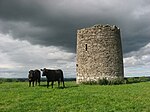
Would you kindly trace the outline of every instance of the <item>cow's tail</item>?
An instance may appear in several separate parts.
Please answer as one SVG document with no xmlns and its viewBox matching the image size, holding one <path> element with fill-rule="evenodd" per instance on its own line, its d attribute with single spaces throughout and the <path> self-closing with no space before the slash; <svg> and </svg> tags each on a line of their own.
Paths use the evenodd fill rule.
<svg viewBox="0 0 150 112">
<path fill-rule="evenodd" d="M 39 70 L 38 77 L 38 82 L 40 86 L 41 76 L 41 72 Z"/>
<path fill-rule="evenodd" d="M 63 71 L 61 70 L 60 69 L 61 75 L 61 81 L 64 81 Z"/>
<path fill-rule="evenodd" d="M 64 80 L 63 71 L 61 70 L 60 69 L 61 73 L 61 82 L 63 83 L 63 87 L 65 87 Z"/>
</svg>

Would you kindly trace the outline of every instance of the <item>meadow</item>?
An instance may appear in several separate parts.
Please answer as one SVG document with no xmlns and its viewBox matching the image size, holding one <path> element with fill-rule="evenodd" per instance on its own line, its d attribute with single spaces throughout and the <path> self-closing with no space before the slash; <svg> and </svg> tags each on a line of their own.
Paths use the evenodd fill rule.
<svg viewBox="0 0 150 112">
<path fill-rule="evenodd" d="M 150 82 L 145 82 L 128 84 L 116 85 L 78 85 L 73 81 L 67 81 L 69 82 L 65 82 L 66 87 L 63 89 L 64 88 L 59 88 L 57 87 L 57 83 L 55 84 L 53 90 L 51 87 L 47 88 L 46 87 L 46 82 L 42 82 L 41 85 L 42 86 L 28 87 L 28 82 L 4 82 L 0 83 L 0 112 L 150 112 Z"/>
</svg>

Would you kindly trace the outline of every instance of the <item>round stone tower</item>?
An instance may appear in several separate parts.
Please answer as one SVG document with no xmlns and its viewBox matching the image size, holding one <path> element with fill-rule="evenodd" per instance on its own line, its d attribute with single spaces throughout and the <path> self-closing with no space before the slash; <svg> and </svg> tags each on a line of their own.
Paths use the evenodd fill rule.
<svg viewBox="0 0 150 112">
<path fill-rule="evenodd" d="M 77 31 L 77 61 L 76 65 L 77 77 L 77 83 L 79 83 L 89 81 L 97 81 L 100 79 L 101 79 L 105 78 L 109 80 L 117 78 L 122 78 L 124 77 L 123 62 L 122 48 L 121 41 L 120 33 L 120 29 L 118 28 L 114 25 L 113 26 L 107 25 L 94 25 L 93 27 L 85 28 Z"/>
</svg>

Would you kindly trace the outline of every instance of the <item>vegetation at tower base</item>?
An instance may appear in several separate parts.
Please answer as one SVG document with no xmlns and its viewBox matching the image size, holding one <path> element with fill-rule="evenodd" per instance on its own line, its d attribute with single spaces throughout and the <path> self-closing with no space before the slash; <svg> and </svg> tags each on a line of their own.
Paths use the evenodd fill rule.
<svg viewBox="0 0 150 112">
<path fill-rule="evenodd" d="M 82 84 L 91 85 L 113 85 L 128 84 L 137 83 L 150 81 L 150 77 L 129 77 L 127 78 L 119 78 L 111 79 L 111 80 L 106 78 L 100 79 L 97 81 L 92 80 L 84 82 L 82 82 Z"/>
<path fill-rule="evenodd" d="M 121 42 L 120 29 L 114 25 L 113 26 L 107 25 L 94 25 L 93 27 L 85 28 L 77 31 L 77 62 L 76 66 L 77 76 L 77 83 L 79 83 L 91 81 L 97 81 L 105 78 L 109 80 L 112 80 L 124 77 L 123 62 L 122 47 Z"/>
</svg>

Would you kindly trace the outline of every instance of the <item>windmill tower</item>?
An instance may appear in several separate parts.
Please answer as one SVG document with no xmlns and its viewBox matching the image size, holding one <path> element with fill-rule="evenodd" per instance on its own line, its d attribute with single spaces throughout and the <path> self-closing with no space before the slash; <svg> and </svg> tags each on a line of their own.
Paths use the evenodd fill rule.
<svg viewBox="0 0 150 112">
<path fill-rule="evenodd" d="M 99 79 L 101 79 L 106 78 L 110 80 L 116 78 L 122 78 L 124 77 L 123 62 L 122 47 L 121 42 L 120 29 L 114 25 L 113 26 L 107 25 L 94 25 L 94 26 L 87 28 L 81 29 L 77 31 L 77 60 L 76 64 L 77 78 L 77 83 L 79 83 L 89 81 L 96 81 Z"/>
</svg>

